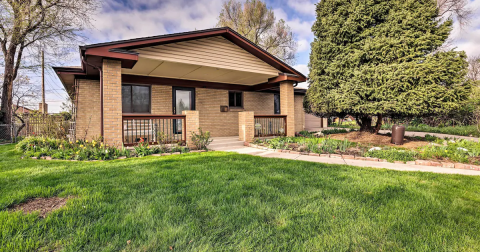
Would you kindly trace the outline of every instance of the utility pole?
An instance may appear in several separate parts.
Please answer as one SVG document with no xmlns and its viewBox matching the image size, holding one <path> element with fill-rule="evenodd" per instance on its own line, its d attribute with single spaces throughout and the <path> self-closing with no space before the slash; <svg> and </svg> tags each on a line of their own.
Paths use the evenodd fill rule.
<svg viewBox="0 0 480 252">
<path fill-rule="evenodd" d="M 42 60 L 41 64 L 42 72 L 42 114 L 45 115 L 45 84 L 44 67 L 44 53 L 43 49 L 41 54 Z"/>
</svg>

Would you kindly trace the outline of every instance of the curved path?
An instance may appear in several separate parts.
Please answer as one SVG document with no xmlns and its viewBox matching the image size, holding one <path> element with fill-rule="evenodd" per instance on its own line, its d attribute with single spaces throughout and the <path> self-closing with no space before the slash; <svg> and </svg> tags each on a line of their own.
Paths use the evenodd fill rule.
<svg viewBox="0 0 480 252">
<path fill-rule="evenodd" d="M 397 170 L 402 171 L 416 171 L 449 174 L 473 175 L 480 176 L 480 171 L 438 167 L 417 165 L 412 165 L 383 162 L 368 161 L 349 159 L 335 158 L 321 157 L 286 153 L 282 153 L 249 147 L 245 147 L 243 142 L 238 140 L 238 137 L 218 137 L 213 138 L 213 142 L 209 145 L 209 149 L 219 151 L 231 151 L 239 153 L 271 158 L 279 158 L 295 160 L 299 160 L 313 162 L 333 164 L 339 164 L 363 167 Z"/>
</svg>

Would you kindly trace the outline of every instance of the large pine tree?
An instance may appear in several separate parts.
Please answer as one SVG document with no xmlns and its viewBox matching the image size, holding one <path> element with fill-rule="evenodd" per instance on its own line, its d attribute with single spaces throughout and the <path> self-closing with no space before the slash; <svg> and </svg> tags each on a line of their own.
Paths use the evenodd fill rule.
<svg viewBox="0 0 480 252">
<path fill-rule="evenodd" d="M 465 53 L 455 51 L 439 52 L 435 51 L 446 41 L 452 28 L 452 20 L 442 22 L 437 19 L 438 11 L 434 0 L 322 0 L 316 5 L 317 18 L 312 30 L 315 36 L 310 57 L 309 87 L 304 103 L 307 112 L 321 116 L 341 116 L 350 115 L 355 117 L 362 131 L 378 132 L 381 125 L 380 119 L 376 126 L 372 126 L 372 116 L 409 117 L 442 114 L 457 110 L 469 96 L 471 85 L 465 78 L 468 66 Z"/>
</svg>

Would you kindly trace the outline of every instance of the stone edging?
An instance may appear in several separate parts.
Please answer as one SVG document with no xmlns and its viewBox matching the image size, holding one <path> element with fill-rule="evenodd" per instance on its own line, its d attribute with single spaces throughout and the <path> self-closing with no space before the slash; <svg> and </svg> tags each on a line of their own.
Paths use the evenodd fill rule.
<svg viewBox="0 0 480 252">
<path fill-rule="evenodd" d="M 370 157 L 363 157 L 351 155 L 329 154 L 320 154 L 308 152 L 302 152 L 294 151 L 279 149 L 271 149 L 266 147 L 253 144 L 245 142 L 245 146 L 260 149 L 277 152 L 287 153 L 301 155 L 315 156 L 331 158 L 351 159 L 363 161 L 388 162 L 387 160 Z M 401 161 L 394 161 L 393 163 L 399 164 L 416 165 L 428 166 L 448 168 L 462 169 L 471 170 L 475 170 L 480 171 L 480 166 L 476 165 L 448 162 L 433 161 L 427 160 L 417 160 L 415 161 L 409 161 L 405 162 Z"/>
<path fill-rule="evenodd" d="M 149 156 L 161 156 L 178 155 L 182 154 L 195 153 L 206 152 L 206 150 L 191 150 L 191 151 L 184 153 L 179 152 L 167 153 L 160 153 L 148 155 Z M 35 157 L 31 157 L 31 159 L 35 159 L 49 160 L 68 161 L 80 161 L 78 160 L 72 160 L 54 159 L 49 156 L 44 156 L 39 158 Z M 106 160 L 81 160 L 84 162 L 90 162 L 109 161 L 121 159 L 125 159 L 128 157 L 124 156 L 121 156 L 116 159 Z M 146 157 L 148 156 L 143 156 Z M 140 158 L 142 157 L 137 157 Z"/>
</svg>

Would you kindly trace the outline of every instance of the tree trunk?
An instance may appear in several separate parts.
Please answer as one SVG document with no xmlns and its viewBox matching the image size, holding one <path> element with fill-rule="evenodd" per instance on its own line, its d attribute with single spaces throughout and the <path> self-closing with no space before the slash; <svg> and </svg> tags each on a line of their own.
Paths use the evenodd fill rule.
<svg viewBox="0 0 480 252">
<path fill-rule="evenodd" d="M 363 132 L 367 132 L 377 134 L 381 128 L 382 122 L 382 115 L 378 115 L 378 119 L 376 125 L 374 126 L 372 126 L 372 117 L 367 115 L 363 115 L 361 116 L 356 118 L 356 121 L 357 123 L 360 127 L 360 131 Z"/>
<path fill-rule="evenodd" d="M 5 56 L 4 78 L 2 91 L 1 108 L 2 116 L 1 121 L 5 124 L 10 124 L 12 121 L 12 105 L 13 101 L 12 98 L 13 82 L 16 75 L 15 71 L 14 62 L 16 47 L 10 46 L 7 54 Z"/>
</svg>

